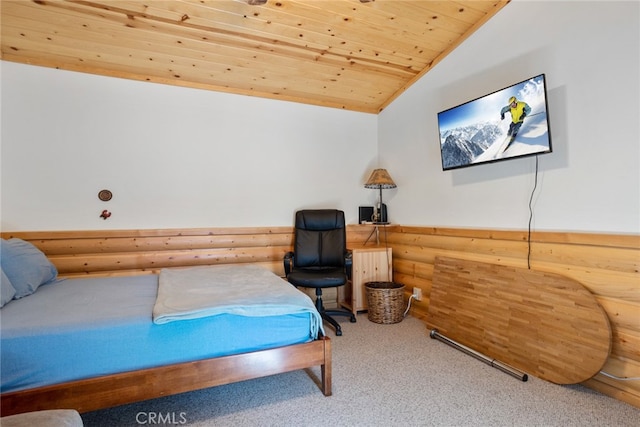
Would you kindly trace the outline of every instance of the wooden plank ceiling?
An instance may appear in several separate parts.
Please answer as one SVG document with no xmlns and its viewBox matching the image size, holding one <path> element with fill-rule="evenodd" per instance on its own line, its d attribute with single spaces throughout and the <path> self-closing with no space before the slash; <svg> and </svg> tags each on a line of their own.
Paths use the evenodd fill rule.
<svg viewBox="0 0 640 427">
<path fill-rule="evenodd" d="M 380 111 L 507 4 L 510 0 L 468 1 L 379 0 L 268 0 L 263 5 L 263 0 L 2 0 L 0 4 L 1 22 L 1 54 L 3 60 L 103 75 L 269 98 L 371 113 Z"/>
</svg>

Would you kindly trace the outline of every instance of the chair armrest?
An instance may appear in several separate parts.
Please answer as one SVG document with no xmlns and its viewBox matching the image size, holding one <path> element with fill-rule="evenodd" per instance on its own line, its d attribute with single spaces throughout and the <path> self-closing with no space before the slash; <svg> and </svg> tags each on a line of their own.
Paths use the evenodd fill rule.
<svg viewBox="0 0 640 427">
<path fill-rule="evenodd" d="M 294 252 L 290 251 L 286 253 L 285 252 L 284 260 L 283 258 L 284 266 L 285 277 L 288 276 L 291 271 L 293 262 L 295 257 Z"/>
<path fill-rule="evenodd" d="M 352 274 L 352 266 L 353 262 L 352 259 L 353 255 L 351 251 L 348 251 L 345 255 L 345 268 L 347 276 L 348 279 L 351 280 Z"/>
</svg>

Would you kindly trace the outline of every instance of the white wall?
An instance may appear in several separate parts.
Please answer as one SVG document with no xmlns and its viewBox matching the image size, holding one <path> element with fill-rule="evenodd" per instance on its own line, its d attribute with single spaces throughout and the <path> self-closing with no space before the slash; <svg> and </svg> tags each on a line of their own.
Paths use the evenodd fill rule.
<svg viewBox="0 0 640 427">
<path fill-rule="evenodd" d="M 378 116 L 318 107 L 88 75 L 1 61 L 1 229 L 8 230 L 110 229 L 135 228 L 259 226 L 292 225 L 294 210 L 305 207 L 338 207 L 346 211 L 349 222 L 357 222 L 357 205 L 373 204 L 377 193 L 362 186 L 373 167 L 387 167 L 399 188 L 383 191 L 391 222 L 412 225 L 526 229 L 529 216 L 528 202 L 534 185 L 534 157 L 445 172 L 441 171 L 436 113 L 542 72 L 547 76 L 553 153 L 540 156 L 540 174 L 534 200 L 533 229 L 606 232 L 640 232 L 640 173 L 639 2 L 547 2 L 514 0 Z M 97 192 L 105 187 L 114 192 L 113 201 L 99 202 Z M 98 216 L 105 207 L 114 215 L 104 222 Z"/>
<path fill-rule="evenodd" d="M 292 225 L 294 210 L 301 208 L 336 207 L 345 210 L 349 222 L 357 222 L 357 205 L 375 200 L 371 192 L 362 186 L 377 162 L 377 116 L 290 103 L 97 76 L 2 61 L 2 137 L 1 189 L 3 230 L 47 230 L 265 226 Z M 96 195 L 102 189 L 110 189 L 115 196 L 108 202 L 101 202 Z M 107 221 L 98 218 L 104 208 L 113 214 Z"/>
<path fill-rule="evenodd" d="M 384 193 L 393 221 L 404 224 L 490 228 L 526 229 L 529 217 L 528 203 L 534 186 L 535 157 L 442 172 L 436 113 L 541 73 L 546 73 L 553 153 L 539 156 L 539 177 L 533 205 L 533 229 L 599 232 L 640 232 L 640 65 L 639 2 L 530 1 L 514 0 L 457 49 L 379 115 L 380 162 L 387 168 L 399 187 Z"/>
</svg>

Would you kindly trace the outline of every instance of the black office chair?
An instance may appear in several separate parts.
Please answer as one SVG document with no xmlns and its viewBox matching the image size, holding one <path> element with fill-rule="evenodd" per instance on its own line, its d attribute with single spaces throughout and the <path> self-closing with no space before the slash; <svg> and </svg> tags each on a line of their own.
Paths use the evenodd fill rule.
<svg viewBox="0 0 640 427">
<path fill-rule="evenodd" d="M 343 335 L 339 323 L 330 315 L 340 315 L 349 316 L 351 322 L 356 322 L 356 318 L 352 312 L 343 309 L 325 310 L 322 299 L 322 288 L 339 287 L 345 285 L 351 277 L 352 262 L 351 255 L 346 248 L 346 232 L 344 212 L 339 210 L 303 210 L 296 212 L 295 225 L 294 252 L 285 253 L 284 264 L 285 274 L 289 282 L 297 287 L 315 288 L 316 299 L 315 305 L 324 320 L 333 325 L 338 336 Z"/>
</svg>

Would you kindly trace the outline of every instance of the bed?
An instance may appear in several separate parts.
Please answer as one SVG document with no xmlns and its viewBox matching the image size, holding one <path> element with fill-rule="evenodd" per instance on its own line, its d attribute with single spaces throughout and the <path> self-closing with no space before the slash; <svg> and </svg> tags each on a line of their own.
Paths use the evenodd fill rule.
<svg viewBox="0 0 640 427">
<path fill-rule="evenodd" d="M 71 408 L 83 412 L 305 368 L 325 396 L 331 395 L 331 342 L 324 334 L 321 320 L 310 299 L 276 275 L 262 267 L 247 265 L 193 267 L 181 269 L 164 269 L 158 274 L 115 277 L 59 279 L 54 267 L 37 248 L 19 239 L 2 239 L 1 378 L 1 410 L 3 416 L 30 411 L 63 408 Z M 223 294 L 232 298 L 211 306 L 209 299 L 220 300 Z"/>
</svg>

